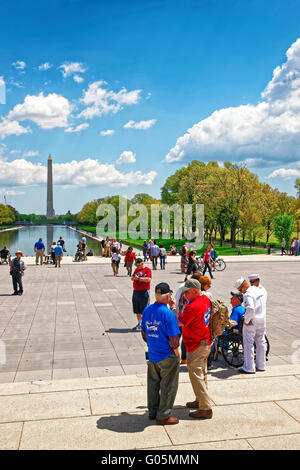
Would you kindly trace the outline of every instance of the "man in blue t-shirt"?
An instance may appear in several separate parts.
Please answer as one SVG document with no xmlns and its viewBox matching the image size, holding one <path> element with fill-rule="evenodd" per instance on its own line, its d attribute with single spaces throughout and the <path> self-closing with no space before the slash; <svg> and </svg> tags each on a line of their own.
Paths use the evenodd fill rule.
<svg viewBox="0 0 300 470">
<path fill-rule="evenodd" d="M 233 308 L 231 314 L 230 319 L 237 322 L 237 326 L 240 326 L 240 323 L 245 314 L 245 307 L 242 305 L 243 301 L 243 294 L 239 292 L 237 293 L 231 292 L 231 301 L 230 301 Z"/>
<path fill-rule="evenodd" d="M 54 249 L 55 259 L 55 267 L 61 267 L 61 262 L 63 255 L 63 247 L 60 245 L 56 245 Z"/>
<path fill-rule="evenodd" d="M 42 240 L 42 238 L 39 238 L 39 241 L 36 242 L 34 246 L 34 250 L 36 254 L 36 265 L 38 265 L 40 259 L 40 263 L 42 266 L 43 262 L 43 258 L 45 250 L 45 246 Z"/>
<path fill-rule="evenodd" d="M 180 330 L 179 332 L 177 317 L 172 309 L 175 309 L 175 302 L 172 297 L 172 291 L 167 283 L 160 283 L 155 288 L 155 295 L 156 299 L 155 303 L 146 307 L 143 313 L 142 320 L 142 334 L 143 338 L 147 343 L 149 352 L 147 388 L 149 419 L 156 419 L 156 424 L 169 425 L 176 424 L 180 421 L 171 415 L 178 388 L 179 368 L 179 356 L 178 351 Z"/>
</svg>

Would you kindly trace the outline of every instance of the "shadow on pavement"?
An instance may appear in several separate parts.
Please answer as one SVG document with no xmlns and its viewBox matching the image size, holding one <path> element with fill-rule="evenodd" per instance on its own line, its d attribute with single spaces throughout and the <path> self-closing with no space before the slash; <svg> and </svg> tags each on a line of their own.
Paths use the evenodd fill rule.
<svg viewBox="0 0 300 470">
<path fill-rule="evenodd" d="M 105 333 L 141 333 L 140 330 L 134 330 L 127 328 L 122 329 L 120 328 L 110 328 L 109 330 L 105 330 Z"/>
</svg>

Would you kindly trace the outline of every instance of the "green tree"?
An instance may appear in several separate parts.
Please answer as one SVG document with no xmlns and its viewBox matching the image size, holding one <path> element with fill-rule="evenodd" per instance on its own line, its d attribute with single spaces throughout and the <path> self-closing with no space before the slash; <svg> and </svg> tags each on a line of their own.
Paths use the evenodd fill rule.
<svg viewBox="0 0 300 470">
<path fill-rule="evenodd" d="M 294 218 L 287 214 L 283 214 L 285 215 L 279 215 L 275 217 L 275 226 L 274 233 L 278 241 L 281 242 L 283 238 L 285 239 L 287 246 L 289 246 L 294 228 Z"/>
</svg>

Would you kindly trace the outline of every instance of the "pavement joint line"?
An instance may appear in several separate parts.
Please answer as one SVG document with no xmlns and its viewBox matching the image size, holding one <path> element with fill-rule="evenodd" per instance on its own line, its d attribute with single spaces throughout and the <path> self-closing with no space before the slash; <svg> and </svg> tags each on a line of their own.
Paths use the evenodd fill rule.
<svg viewBox="0 0 300 470">
<path fill-rule="evenodd" d="M 23 436 L 24 425 L 24 421 L 23 420 L 22 425 L 20 435 L 18 442 L 17 449 L 19 450 L 20 448 Z"/>
<path fill-rule="evenodd" d="M 293 416 L 286 410 L 281 406 L 280 407 L 279 401 L 281 402 L 290 401 L 293 399 L 288 399 L 290 400 L 280 400 L 274 401 L 275 404 L 290 417 L 299 424 L 300 424 L 300 420 L 299 420 Z M 294 398 L 293 401 L 298 400 L 300 399 L 298 398 Z"/>
</svg>

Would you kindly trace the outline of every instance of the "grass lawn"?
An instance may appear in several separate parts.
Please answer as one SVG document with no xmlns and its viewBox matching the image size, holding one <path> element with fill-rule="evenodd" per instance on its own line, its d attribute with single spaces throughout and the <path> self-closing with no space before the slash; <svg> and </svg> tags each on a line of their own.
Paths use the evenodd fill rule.
<svg viewBox="0 0 300 470">
<path fill-rule="evenodd" d="M 163 244 L 168 253 L 174 243 L 178 251 L 182 246 L 184 244 L 184 240 L 172 239 L 165 239 L 158 238 L 156 241 L 158 245 Z M 218 243 L 213 244 L 219 256 L 230 255 L 238 255 L 238 248 L 233 248 L 229 245 L 225 245 L 221 247 Z M 268 250 L 261 249 L 254 247 L 250 250 L 250 248 L 242 246 L 242 255 L 251 254 L 266 254 Z M 143 241 L 142 239 L 137 240 L 127 239 L 122 239 L 123 243 L 138 249 L 142 249 Z M 77 228 L 96 234 L 96 227 L 88 226 L 80 226 Z M 198 254 L 203 253 L 204 249 L 207 244 L 207 241 L 201 250 L 198 250 Z"/>
</svg>

